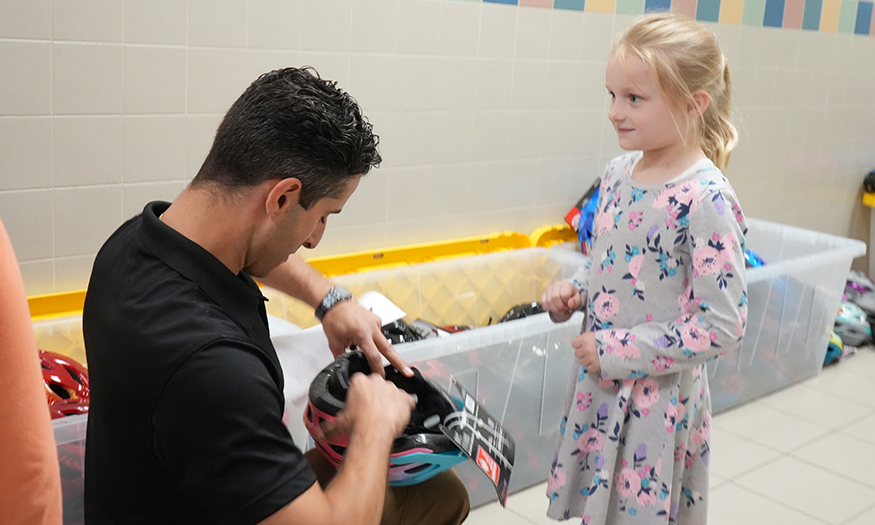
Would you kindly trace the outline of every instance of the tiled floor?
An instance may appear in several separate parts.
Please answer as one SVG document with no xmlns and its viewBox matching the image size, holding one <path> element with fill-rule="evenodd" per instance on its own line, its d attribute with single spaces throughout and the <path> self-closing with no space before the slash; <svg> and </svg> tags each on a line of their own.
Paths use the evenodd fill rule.
<svg viewBox="0 0 875 525">
<path fill-rule="evenodd" d="M 790 524 L 875 525 L 875 349 L 867 347 L 837 364 L 826 367 L 820 375 L 758 400 L 715 416 L 712 423 L 711 482 L 709 525 L 761 525 Z M 492 503 L 473 509 L 465 525 L 512 525 L 557 524 L 545 516 L 546 502 L 544 483 L 509 496 L 507 509 Z"/>
</svg>

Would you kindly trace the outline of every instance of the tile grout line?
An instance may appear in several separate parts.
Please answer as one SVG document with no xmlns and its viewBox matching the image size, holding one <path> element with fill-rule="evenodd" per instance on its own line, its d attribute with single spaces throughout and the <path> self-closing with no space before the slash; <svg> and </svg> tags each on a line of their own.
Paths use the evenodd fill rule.
<svg viewBox="0 0 875 525">
<path fill-rule="evenodd" d="M 782 501 L 774 499 L 768 496 L 731 481 L 727 481 L 725 484 L 729 485 L 764 499 L 765 500 L 791 510 L 799 514 L 826 525 L 837 525 L 835 524 L 824 520 L 816 516 L 812 515 L 786 503 Z"/>
</svg>

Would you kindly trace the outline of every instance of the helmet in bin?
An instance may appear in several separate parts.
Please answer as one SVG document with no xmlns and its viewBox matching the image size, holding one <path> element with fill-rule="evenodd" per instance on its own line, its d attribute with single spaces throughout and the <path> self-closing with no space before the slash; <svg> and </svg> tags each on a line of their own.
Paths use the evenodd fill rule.
<svg viewBox="0 0 875 525">
<path fill-rule="evenodd" d="M 501 323 L 526 317 L 546 312 L 545 308 L 538 302 L 533 302 L 529 303 L 522 303 L 515 306 L 508 310 L 498 322 Z"/>
<path fill-rule="evenodd" d="M 413 330 L 402 318 L 382 326 L 381 330 L 384 336 L 394 345 L 401 344 L 422 339 L 422 337 Z"/>
<path fill-rule="evenodd" d="M 49 409 L 52 419 L 71 415 L 88 413 L 90 391 L 87 369 L 75 360 L 57 353 L 39 350 L 39 356 Z"/>
<path fill-rule="evenodd" d="M 467 458 L 450 439 L 439 430 L 438 424 L 446 420 L 449 415 L 462 409 L 461 402 L 455 400 L 425 377 L 415 368 L 413 378 L 405 377 L 391 365 L 385 367 L 386 379 L 415 397 L 416 403 L 407 426 L 393 443 L 389 469 L 389 486 L 412 485 L 426 480 L 441 472 L 449 469 Z M 321 371 L 310 385 L 309 402 L 304 414 L 304 423 L 322 455 L 335 466 L 340 465 L 348 445 L 348 436 L 326 438 L 321 427 L 323 421 L 334 421 L 344 407 L 351 376 L 357 372 L 368 374 L 372 371 L 362 351 L 353 351 L 342 355 L 333 363 Z"/>
<path fill-rule="evenodd" d="M 844 345 L 857 347 L 868 343 L 872 341 L 872 333 L 870 325 L 865 312 L 858 306 L 852 302 L 842 302 L 837 315 L 834 328 L 836 333 L 839 335 Z"/>
</svg>

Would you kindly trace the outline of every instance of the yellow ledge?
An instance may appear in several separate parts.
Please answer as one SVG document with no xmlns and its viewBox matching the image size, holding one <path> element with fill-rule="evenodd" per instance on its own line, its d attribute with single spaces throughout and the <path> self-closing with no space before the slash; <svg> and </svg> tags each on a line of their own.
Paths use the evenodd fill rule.
<svg viewBox="0 0 875 525">
<path fill-rule="evenodd" d="M 531 247 L 532 243 L 528 235 L 511 231 L 506 231 L 487 235 L 386 248 L 381 250 L 354 252 L 349 254 L 312 258 L 306 260 L 327 277 L 396 267 L 445 259 L 482 254 L 499 251 Z M 85 290 L 74 291 L 32 296 L 28 298 L 32 321 L 77 315 L 81 314 L 85 298 Z"/>
</svg>

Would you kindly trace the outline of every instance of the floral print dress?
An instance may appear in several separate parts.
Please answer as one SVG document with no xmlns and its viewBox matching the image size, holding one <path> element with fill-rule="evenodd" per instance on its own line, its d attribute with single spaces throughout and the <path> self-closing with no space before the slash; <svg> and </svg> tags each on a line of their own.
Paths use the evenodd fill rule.
<svg viewBox="0 0 875 525">
<path fill-rule="evenodd" d="M 560 426 L 560 436 L 546 490 L 550 501 L 547 516 L 556 519 L 582 518 L 583 524 L 706 524 L 707 515 L 710 409 L 706 362 L 739 347 L 745 329 L 747 312 L 743 251 L 746 224 L 733 189 L 711 160 L 702 159 L 676 178 L 664 185 L 648 186 L 632 181 L 631 174 L 642 153 L 633 151 L 610 161 L 601 184 L 593 231 L 592 260 L 574 276 L 587 311 L 586 330 L 595 332 L 602 377 L 595 377 L 580 366 L 572 376 Z"/>
</svg>

